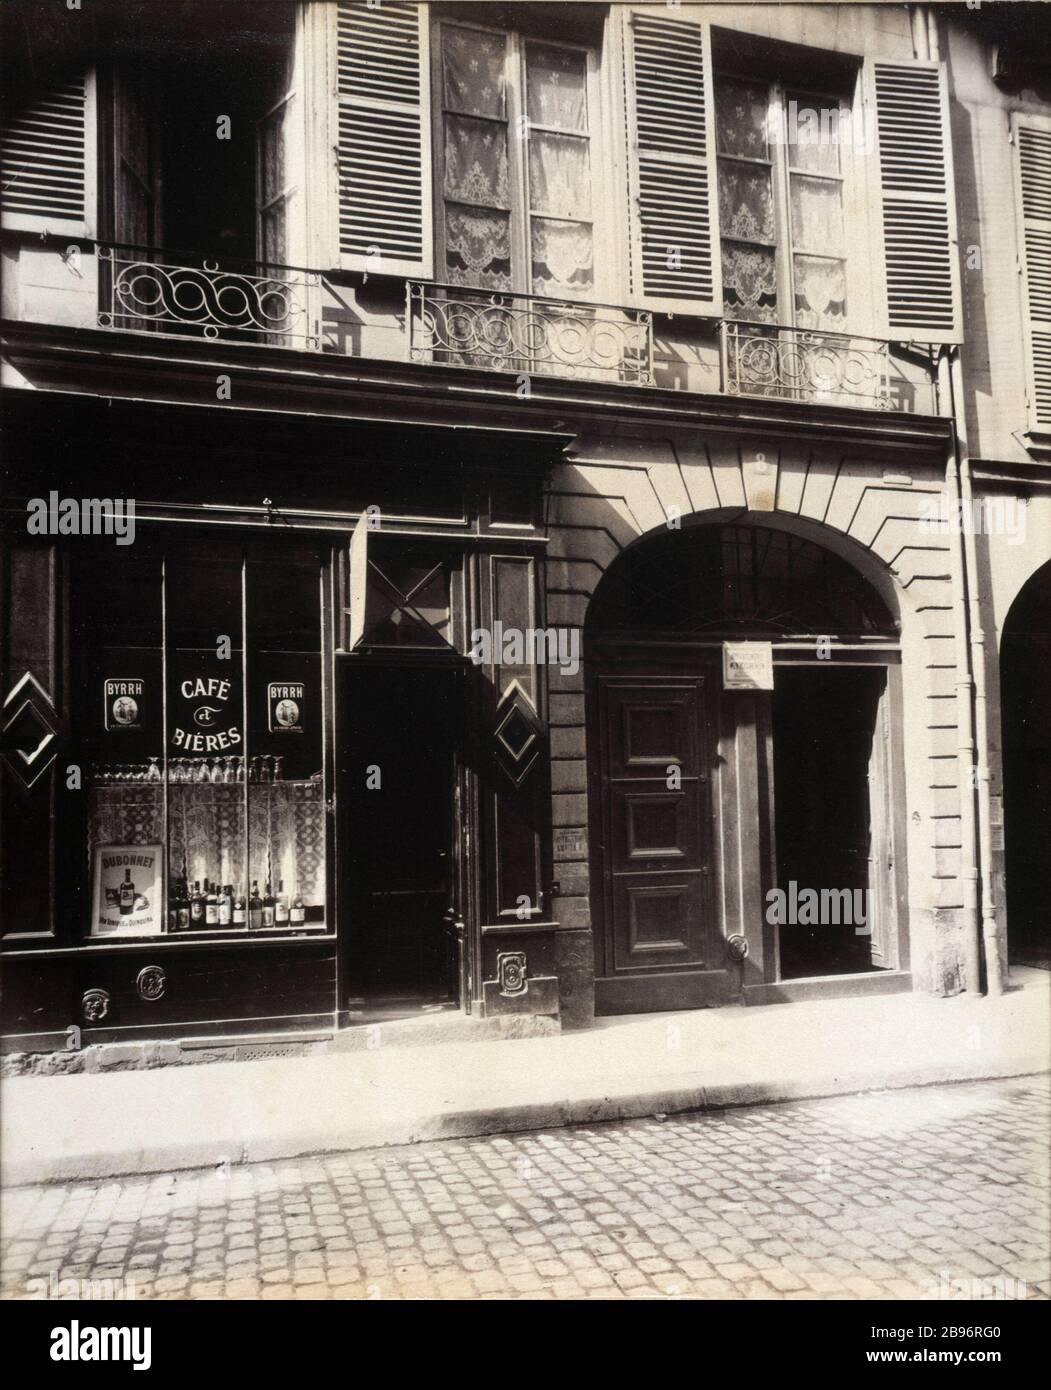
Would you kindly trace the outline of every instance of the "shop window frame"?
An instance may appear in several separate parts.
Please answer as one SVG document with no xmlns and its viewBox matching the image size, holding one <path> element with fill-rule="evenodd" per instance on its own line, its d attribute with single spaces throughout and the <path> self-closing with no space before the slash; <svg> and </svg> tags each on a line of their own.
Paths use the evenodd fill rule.
<svg viewBox="0 0 1051 1390">
<path fill-rule="evenodd" d="M 129 950 L 235 946 L 250 943 L 268 945 L 336 940 L 332 822 L 331 675 L 327 654 L 332 650 L 332 542 L 316 536 L 265 539 L 235 528 L 224 528 L 223 542 L 239 557 L 242 625 L 247 620 L 246 583 L 249 563 L 273 561 L 276 552 L 316 569 L 319 639 L 316 656 L 319 687 L 317 702 L 322 862 L 317 891 L 322 920 L 253 929 L 227 926 L 171 931 L 169 923 L 169 896 L 176 866 L 171 865 L 170 825 L 171 789 L 179 785 L 169 777 L 169 761 L 177 755 L 170 747 L 167 628 L 162 626 L 160 702 L 161 714 L 160 779 L 153 783 L 162 789 L 162 931 L 147 935 L 91 935 L 94 891 L 90 802 L 69 811 L 63 839 L 79 869 L 69 894 L 70 917 L 69 944 L 78 950 Z M 97 566 L 112 558 L 111 540 L 92 545 L 91 553 L 67 554 L 70 577 L 70 637 L 71 735 L 68 761 L 79 763 L 84 773 L 84 789 L 89 795 L 95 784 L 90 773 L 90 749 L 102 747 L 95 706 L 101 696 L 93 684 L 95 657 L 78 632 L 78 617 L 92 606 L 91 591 L 85 580 Z M 243 876 L 251 872 L 249 801 L 253 784 L 249 779 L 254 730 L 248 718 L 249 680 L 253 678 L 251 637 L 245 640 L 242 626 L 239 665 L 242 735 L 243 790 Z M 160 590 L 164 594 L 166 558 L 206 541 L 199 530 L 187 536 L 181 528 L 141 528 L 135 542 L 135 553 L 157 557 L 161 569 Z M 242 883 L 248 899 L 252 881 Z"/>
</svg>

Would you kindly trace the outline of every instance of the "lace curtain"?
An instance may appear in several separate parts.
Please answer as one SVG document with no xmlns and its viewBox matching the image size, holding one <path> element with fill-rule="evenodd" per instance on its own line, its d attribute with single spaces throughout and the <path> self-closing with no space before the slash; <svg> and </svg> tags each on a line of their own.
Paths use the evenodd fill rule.
<svg viewBox="0 0 1051 1390">
<path fill-rule="evenodd" d="M 451 284 L 498 290 L 510 290 L 512 286 L 511 261 L 510 217 L 505 213 L 447 203 L 445 213 L 446 276 Z"/>
<path fill-rule="evenodd" d="M 720 226 L 723 235 L 735 239 L 773 243 L 775 239 L 774 214 L 770 173 L 768 169 L 720 159 L 718 167 Z"/>
<path fill-rule="evenodd" d="M 532 284 L 534 293 L 556 296 L 562 294 L 581 293 L 593 287 L 593 237 L 591 224 L 555 221 L 533 217 L 531 227 Z"/>
<path fill-rule="evenodd" d="M 756 86 L 729 79 L 717 79 L 715 86 L 715 107 L 718 153 L 765 160 L 768 156 L 768 92 L 766 86 Z"/>
<path fill-rule="evenodd" d="M 509 173 L 506 127 L 493 122 L 450 116 L 445 119 L 444 179 L 445 196 L 456 201 L 506 209 L 509 205 Z"/>
<path fill-rule="evenodd" d="M 796 255 L 793 262 L 795 290 L 796 322 L 801 328 L 843 328 L 847 312 L 846 266 L 843 260 Z"/>
<path fill-rule="evenodd" d="M 722 274 L 725 306 L 728 317 L 777 323 L 777 287 L 774 250 L 722 241 Z"/>
<path fill-rule="evenodd" d="M 529 141 L 530 204 L 534 210 L 553 216 L 584 220 L 591 216 L 591 200 L 589 142 L 585 138 L 534 132 Z"/>
<path fill-rule="evenodd" d="M 442 38 L 445 106 L 449 109 L 471 115 L 506 119 L 506 90 L 505 86 L 506 40 L 502 35 L 448 25 L 443 27 Z"/>
<path fill-rule="evenodd" d="M 840 255 L 844 249 L 844 232 L 842 198 L 842 186 L 839 181 L 793 175 L 790 181 L 791 228 L 793 245 L 801 250 L 819 254 Z"/>
<path fill-rule="evenodd" d="M 527 115 L 530 123 L 570 131 L 584 131 L 587 127 L 586 78 L 585 58 L 581 53 L 529 44 L 527 51 Z"/>
<path fill-rule="evenodd" d="M 506 126 L 493 121 L 447 115 L 445 121 L 444 175 L 446 278 L 450 283 L 505 291 L 512 287 L 510 215 L 510 182 Z"/>
<path fill-rule="evenodd" d="M 526 112 L 530 122 L 549 129 L 532 129 L 527 143 L 528 205 L 521 210 L 511 182 L 505 79 L 506 37 L 448 25 L 443 28 L 444 122 L 445 276 L 450 283 L 492 290 L 511 290 L 515 282 L 512 261 L 512 216 L 528 216 L 531 261 L 529 287 L 533 292 L 556 296 L 586 293 L 594 284 L 590 140 L 587 134 L 587 75 L 584 54 L 533 43 L 526 44 Z"/>
</svg>

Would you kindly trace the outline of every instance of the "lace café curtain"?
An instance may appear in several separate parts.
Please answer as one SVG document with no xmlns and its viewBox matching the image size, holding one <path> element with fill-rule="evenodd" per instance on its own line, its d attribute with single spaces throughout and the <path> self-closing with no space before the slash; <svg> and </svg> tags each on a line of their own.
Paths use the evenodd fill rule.
<svg viewBox="0 0 1051 1390">
<path fill-rule="evenodd" d="M 590 138 L 588 132 L 586 65 L 584 55 L 576 51 L 531 44 L 527 46 L 526 110 L 530 127 L 528 161 L 532 291 L 551 296 L 579 294 L 591 290 L 594 284 Z"/>
<path fill-rule="evenodd" d="M 504 35 L 446 25 L 442 31 L 444 130 L 445 274 L 450 283 L 496 290 L 512 289 L 511 209 L 506 86 L 507 44 Z"/>
<path fill-rule="evenodd" d="M 847 305 L 844 220 L 843 215 L 842 183 L 835 177 L 814 177 L 793 173 L 790 179 L 790 204 L 793 263 L 794 293 L 797 325 L 806 328 L 842 328 L 846 319 Z"/>
<path fill-rule="evenodd" d="M 725 78 L 716 81 L 715 95 L 723 291 L 727 317 L 775 323 L 778 319 L 775 216 L 769 142 L 769 103 L 767 87 Z"/>
<path fill-rule="evenodd" d="M 510 171 L 507 85 L 508 47 L 506 36 L 449 26 L 443 30 L 445 271 L 449 283 L 497 291 L 516 289 L 512 244 L 512 218 L 518 215 Z M 526 143 L 532 292 L 558 296 L 586 292 L 594 284 L 589 135 L 587 129 L 586 70 L 582 54 L 528 44 L 525 106 L 530 125 Z"/>
</svg>

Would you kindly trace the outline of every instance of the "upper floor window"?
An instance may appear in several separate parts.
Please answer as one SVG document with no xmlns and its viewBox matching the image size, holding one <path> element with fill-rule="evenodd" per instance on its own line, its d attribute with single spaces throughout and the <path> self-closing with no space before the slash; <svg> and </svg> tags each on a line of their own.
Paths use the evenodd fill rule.
<svg viewBox="0 0 1051 1390">
<path fill-rule="evenodd" d="M 441 196 L 438 201 L 440 260 L 444 279 L 454 284 L 559 297 L 589 297 L 596 284 L 593 185 L 592 55 L 584 48 L 536 41 L 519 34 L 443 22 L 441 26 L 436 88 L 440 105 L 439 156 Z"/>
<path fill-rule="evenodd" d="M 837 97 L 727 76 L 717 76 L 715 86 L 716 133 L 724 306 L 728 318 L 837 330 L 845 326 L 848 308 L 842 131 L 850 130 L 841 113 L 846 110 Z"/>
</svg>

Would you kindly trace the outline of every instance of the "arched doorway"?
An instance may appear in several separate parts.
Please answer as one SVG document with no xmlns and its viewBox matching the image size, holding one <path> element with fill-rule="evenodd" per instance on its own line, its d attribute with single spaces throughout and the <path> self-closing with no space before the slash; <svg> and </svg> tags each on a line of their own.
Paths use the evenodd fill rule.
<svg viewBox="0 0 1051 1390">
<path fill-rule="evenodd" d="M 1048 853 L 1051 842 L 1051 565 L 1050 561 L 1029 578 L 1009 611 L 1001 642 L 1001 697 L 1003 740 L 1005 858 L 1008 955 L 1010 963 L 1051 969 L 1051 921 L 1047 907 L 1051 890 L 1051 864 Z"/>
<path fill-rule="evenodd" d="M 847 559 L 823 545 L 773 524 L 695 524 L 649 536 L 622 554 L 606 573 L 591 603 L 585 632 L 588 711 L 589 830 L 598 1012 L 612 1013 L 709 1005 L 744 995 L 757 1001 L 800 996 L 810 988 L 904 970 L 904 827 L 896 822 L 901 772 L 895 709 L 900 699 L 898 624 L 890 603 Z M 739 643 L 773 671 L 753 688 L 736 689 L 723 664 Z"/>
</svg>

